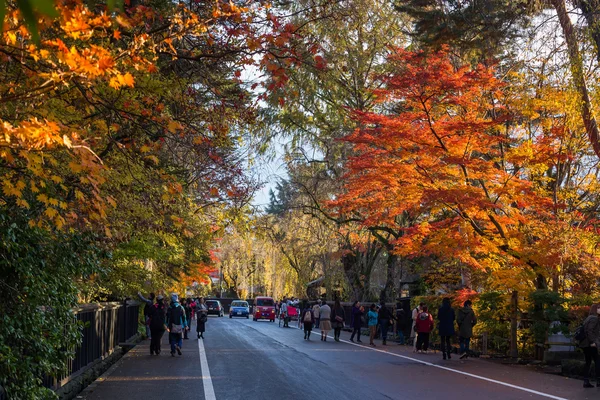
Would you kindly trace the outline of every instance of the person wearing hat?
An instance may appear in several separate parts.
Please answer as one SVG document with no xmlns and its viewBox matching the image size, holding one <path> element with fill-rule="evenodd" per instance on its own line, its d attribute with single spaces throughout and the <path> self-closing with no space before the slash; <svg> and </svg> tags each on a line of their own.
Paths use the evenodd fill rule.
<svg viewBox="0 0 600 400">
<path fill-rule="evenodd" d="M 167 311 L 166 318 L 166 323 L 169 334 L 169 342 L 171 346 L 171 356 L 174 357 L 176 350 L 179 355 L 182 355 L 181 349 L 183 345 L 182 332 L 183 334 L 184 329 L 188 329 L 185 311 L 179 302 L 178 294 L 173 293 L 171 296 L 171 303 Z"/>
<path fill-rule="evenodd" d="M 165 331 L 165 325 L 166 313 L 167 309 L 162 295 L 157 295 L 157 302 L 151 307 L 150 322 L 149 326 L 151 331 L 150 355 L 154 354 L 159 355 L 161 351 L 161 341 Z"/>
</svg>

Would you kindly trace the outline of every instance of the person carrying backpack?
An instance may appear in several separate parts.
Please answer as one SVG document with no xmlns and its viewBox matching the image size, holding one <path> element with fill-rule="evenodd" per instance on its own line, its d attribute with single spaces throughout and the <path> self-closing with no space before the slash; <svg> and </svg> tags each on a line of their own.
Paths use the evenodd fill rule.
<svg viewBox="0 0 600 400">
<path fill-rule="evenodd" d="M 175 350 L 181 356 L 182 354 L 181 349 L 183 345 L 182 334 L 184 329 L 188 329 L 186 319 L 186 314 L 184 309 L 179 302 L 178 294 L 173 293 L 171 296 L 171 303 L 168 309 L 166 319 L 166 323 L 169 333 L 169 340 L 171 347 L 171 356 L 175 357 Z"/>
<path fill-rule="evenodd" d="M 416 346 L 417 352 L 426 353 L 428 349 L 429 345 L 429 340 L 430 334 L 434 327 L 433 317 L 428 311 L 428 306 L 423 306 L 422 311 L 417 317 L 416 325 L 415 329 L 417 333 L 417 341 Z"/>
<path fill-rule="evenodd" d="M 306 340 L 310 340 L 310 335 L 312 331 L 313 325 L 315 321 L 314 315 L 309 303 L 307 303 L 301 314 L 301 319 L 304 325 L 304 339 Z"/>
<path fill-rule="evenodd" d="M 314 305 L 312 309 L 313 314 L 314 318 L 314 326 L 317 330 L 319 328 L 320 320 L 320 312 L 321 300 L 318 300 Z"/>
<path fill-rule="evenodd" d="M 583 388 L 593 388 L 589 378 L 592 360 L 594 363 L 596 374 L 596 386 L 600 388 L 600 367 L 598 363 L 599 357 L 598 347 L 600 346 L 600 308 L 597 304 L 593 304 L 590 308 L 589 316 L 584 320 L 583 325 L 584 339 L 579 343 L 584 353 L 585 359 L 584 379 Z"/>
<path fill-rule="evenodd" d="M 151 307 L 150 320 L 151 339 L 150 348 L 150 354 L 153 355 L 154 354 L 159 355 L 161 351 L 161 341 L 165 331 L 165 327 L 166 315 L 167 308 L 164 302 L 164 299 L 162 295 L 157 295 L 157 303 Z"/>
</svg>

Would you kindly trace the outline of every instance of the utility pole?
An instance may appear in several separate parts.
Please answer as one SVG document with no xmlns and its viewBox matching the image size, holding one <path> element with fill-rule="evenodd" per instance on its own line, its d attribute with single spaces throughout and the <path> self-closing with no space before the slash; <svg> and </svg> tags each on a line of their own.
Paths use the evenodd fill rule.
<svg viewBox="0 0 600 400">
<path fill-rule="evenodd" d="M 219 298 L 221 298 L 224 296 L 222 295 L 223 289 L 223 268 L 221 264 L 220 266 L 220 276 L 219 280 L 220 286 L 220 293 Z"/>
</svg>

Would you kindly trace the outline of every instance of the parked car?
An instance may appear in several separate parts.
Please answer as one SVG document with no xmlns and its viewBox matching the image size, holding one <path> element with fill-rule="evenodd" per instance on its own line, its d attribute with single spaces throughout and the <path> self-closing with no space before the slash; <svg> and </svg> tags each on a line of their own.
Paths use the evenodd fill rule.
<svg viewBox="0 0 600 400">
<path fill-rule="evenodd" d="M 248 319 L 250 313 L 250 309 L 249 305 L 247 301 L 243 301 L 237 300 L 232 302 L 230 308 L 229 313 L 229 317 L 232 318 L 235 316 L 238 317 L 244 317 Z"/>
<path fill-rule="evenodd" d="M 206 299 L 205 304 L 206 305 L 208 310 L 207 315 L 212 315 L 210 314 L 216 315 L 219 317 L 223 317 L 224 313 L 224 311 L 223 307 L 220 302 L 221 301 L 215 300 L 207 300 Z"/>
<path fill-rule="evenodd" d="M 253 320 L 256 321 L 260 319 L 267 319 L 274 323 L 275 319 L 275 303 L 272 297 L 266 297 L 260 296 L 262 297 L 256 297 L 254 301 L 253 314 Z"/>
</svg>

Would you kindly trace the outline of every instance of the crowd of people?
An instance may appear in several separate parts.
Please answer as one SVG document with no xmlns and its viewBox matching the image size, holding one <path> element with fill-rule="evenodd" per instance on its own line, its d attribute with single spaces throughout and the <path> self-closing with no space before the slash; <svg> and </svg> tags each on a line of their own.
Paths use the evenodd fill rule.
<svg viewBox="0 0 600 400">
<path fill-rule="evenodd" d="M 292 316 L 297 318 L 298 326 L 303 328 L 305 340 L 310 340 L 313 329 L 320 330 L 320 341 L 327 341 L 329 332 L 333 330 L 335 341 L 340 341 L 341 330 L 348 324 L 352 331 L 349 341 L 361 343 L 362 328 L 368 328 L 370 346 L 376 347 L 374 340 L 379 332 L 383 345 L 387 345 L 390 328 L 392 328 L 398 344 L 405 344 L 404 332 L 408 321 L 405 310 L 398 306 L 394 312 L 383 303 L 370 305 L 367 310 L 359 301 L 354 301 L 348 315 L 338 299 L 332 307 L 322 300 L 311 302 L 290 297 L 275 303 L 276 314 L 283 322 L 283 326 L 288 328 Z M 171 294 L 169 305 L 162 295 L 155 296 L 152 292 L 148 299 L 138 293 L 139 298 L 146 303 L 144 310 L 147 337 L 151 340 L 149 353 L 158 355 L 161 351 L 161 338 L 168 331 L 172 357 L 182 354 L 183 340 L 189 339 L 188 335 L 193 320 L 196 319 L 197 339 L 204 339 L 208 312 L 204 299 L 179 299 L 178 294 Z M 438 330 L 441 343 L 440 348 L 444 359 L 450 359 L 453 347 L 452 338 L 458 333 L 460 358 L 465 358 L 469 356 L 471 338 L 473 334 L 473 327 L 477 321 L 471 301 L 467 300 L 457 312 L 453 309 L 449 298 L 445 298 L 437 312 Z M 430 335 L 435 327 L 434 317 L 426 304 L 421 303 L 412 310 L 410 340 L 414 352 L 426 353 L 430 345 Z"/>
<path fill-rule="evenodd" d="M 182 355 L 183 340 L 189 339 L 188 334 L 190 330 L 192 322 L 195 318 L 196 322 L 197 339 L 204 339 L 204 335 L 208 318 L 208 309 L 205 303 L 204 298 L 194 299 L 189 298 L 180 300 L 178 295 L 174 293 L 170 295 L 170 303 L 167 305 L 163 296 L 150 293 L 149 298 L 145 298 L 140 292 L 138 296 L 145 304 L 144 311 L 144 315 L 146 326 L 146 335 L 150 342 L 150 355 L 161 354 L 161 341 L 165 332 L 169 333 L 170 354 L 174 358 L 176 353 Z"/>
<path fill-rule="evenodd" d="M 320 329 L 321 341 L 327 341 L 328 332 L 334 330 L 334 341 L 339 341 L 341 332 L 347 322 L 352 331 L 350 338 L 350 342 L 362 343 L 361 338 L 362 328 L 368 328 L 370 346 L 376 347 L 374 340 L 379 332 L 383 345 L 387 345 L 389 333 L 392 328 L 398 344 L 404 345 L 406 342 L 404 332 L 407 327 L 407 323 L 412 322 L 409 339 L 412 343 L 414 352 L 427 353 L 430 345 L 430 336 L 435 327 L 435 319 L 427 305 L 421 303 L 413 309 L 409 322 L 405 310 L 399 307 L 394 311 L 387 307 L 385 303 L 371 304 L 367 309 L 358 301 L 354 302 L 348 315 L 338 299 L 332 307 L 321 300 L 312 303 L 305 300 L 301 302 L 294 298 L 285 298 L 281 301 L 276 302 L 276 314 L 283 322 L 283 327 L 288 327 L 292 316 L 297 316 L 298 327 L 303 327 L 305 341 L 309 340 L 313 329 Z M 470 299 L 457 311 L 453 309 L 449 298 L 445 298 L 437 312 L 438 330 L 441 343 L 440 348 L 444 360 L 450 359 L 453 347 L 452 339 L 458 332 L 459 342 L 459 353 L 461 359 L 468 357 L 470 352 L 470 341 L 473 335 L 473 328 L 477 321 Z"/>
</svg>

